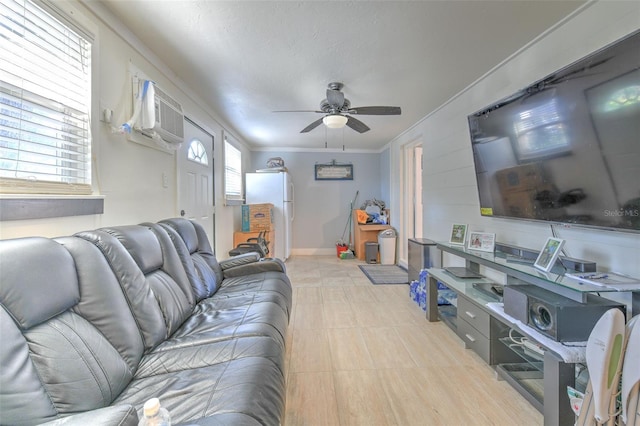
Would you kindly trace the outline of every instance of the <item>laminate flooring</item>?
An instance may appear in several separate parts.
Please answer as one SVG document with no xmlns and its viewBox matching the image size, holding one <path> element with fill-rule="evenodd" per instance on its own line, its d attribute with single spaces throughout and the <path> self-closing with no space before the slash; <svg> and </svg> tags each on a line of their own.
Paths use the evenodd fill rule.
<svg viewBox="0 0 640 426">
<path fill-rule="evenodd" d="M 466 350 L 462 341 L 444 323 L 428 323 L 425 314 L 409 297 L 409 285 L 372 285 L 357 266 L 361 260 L 341 260 L 334 256 L 293 256 L 286 264 L 293 288 L 293 307 L 287 338 L 286 367 L 287 390 L 284 425 L 374 426 L 393 425 L 405 426 L 412 425 L 543 425 L 543 416 L 506 382 L 497 380 L 495 372 L 470 350 Z"/>
</svg>

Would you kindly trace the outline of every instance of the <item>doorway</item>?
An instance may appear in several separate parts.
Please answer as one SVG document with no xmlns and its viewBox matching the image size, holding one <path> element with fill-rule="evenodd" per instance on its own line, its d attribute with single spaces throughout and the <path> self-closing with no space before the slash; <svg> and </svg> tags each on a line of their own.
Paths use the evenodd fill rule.
<svg viewBox="0 0 640 426">
<path fill-rule="evenodd" d="M 214 248 L 215 230 L 214 181 L 214 160 L 213 155 L 214 137 L 209 133 L 189 119 L 185 117 L 185 133 L 184 142 L 177 153 L 178 187 L 178 209 L 180 216 L 198 223 L 204 228 L 210 240 L 210 244 Z"/>
<path fill-rule="evenodd" d="M 422 164 L 423 158 L 422 145 L 422 141 L 415 141 L 404 146 L 404 163 L 403 186 L 405 190 L 403 193 L 404 198 L 402 202 L 404 213 L 404 229 L 406 238 L 423 238 L 423 210 L 422 187 Z"/>
</svg>

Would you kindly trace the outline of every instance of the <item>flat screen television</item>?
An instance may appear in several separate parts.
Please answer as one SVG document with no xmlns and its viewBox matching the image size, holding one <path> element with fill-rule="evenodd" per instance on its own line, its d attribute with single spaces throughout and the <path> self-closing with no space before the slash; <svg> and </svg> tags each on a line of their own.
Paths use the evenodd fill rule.
<svg viewBox="0 0 640 426">
<path fill-rule="evenodd" d="M 536 82 L 512 95 L 468 116 L 468 121 L 474 158 L 481 212 L 485 216 L 544 221 L 640 233 L 640 30 Z"/>
</svg>

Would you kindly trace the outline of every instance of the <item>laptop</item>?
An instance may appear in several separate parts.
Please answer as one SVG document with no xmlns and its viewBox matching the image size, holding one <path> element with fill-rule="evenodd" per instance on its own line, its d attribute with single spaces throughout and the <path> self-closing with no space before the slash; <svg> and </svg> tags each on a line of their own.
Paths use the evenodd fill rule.
<svg viewBox="0 0 640 426">
<path fill-rule="evenodd" d="M 482 276 L 478 273 L 474 272 L 470 270 L 465 267 L 446 267 L 445 270 L 446 271 L 456 277 L 461 278 L 482 278 Z"/>
</svg>

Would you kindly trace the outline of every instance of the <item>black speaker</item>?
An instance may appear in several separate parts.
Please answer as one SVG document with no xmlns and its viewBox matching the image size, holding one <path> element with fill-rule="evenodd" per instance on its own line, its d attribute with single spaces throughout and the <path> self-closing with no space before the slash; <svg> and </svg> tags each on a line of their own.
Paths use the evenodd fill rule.
<svg viewBox="0 0 640 426">
<path fill-rule="evenodd" d="M 588 293 L 586 303 L 580 303 L 533 285 L 510 285 L 504 287 L 504 309 L 505 313 L 526 324 L 554 340 L 562 342 L 581 342 L 587 340 L 595 324 L 606 311 L 612 308 L 619 308 L 625 313 L 624 305 Z"/>
</svg>

